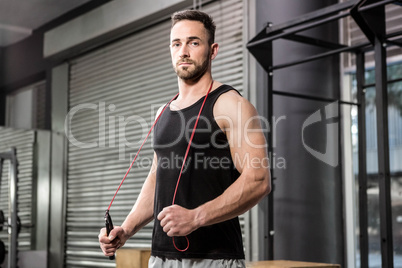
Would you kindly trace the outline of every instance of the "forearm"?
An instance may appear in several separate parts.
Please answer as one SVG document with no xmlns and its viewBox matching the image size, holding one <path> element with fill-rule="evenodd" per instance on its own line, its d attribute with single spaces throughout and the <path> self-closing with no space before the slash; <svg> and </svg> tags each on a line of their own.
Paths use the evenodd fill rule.
<svg viewBox="0 0 402 268">
<path fill-rule="evenodd" d="M 155 185 L 151 179 L 147 179 L 139 196 L 132 209 L 121 226 L 125 231 L 128 237 L 131 237 L 147 224 L 153 220 L 154 198 Z"/>
<path fill-rule="evenodd" d="M 254 206 L 265 196 L 270 192 L 270 179 L 269 170 L 262 170 L 258 172 L 244 172 L 223 194 L 212 200 L 202 205 L 195 209 L 195 221 L 200 225 L 199 227 L 211 225 L 231 219 L 246 212 Z"/>
<path fill-rule="evenodd" d="M 115 252 L 118 249 L 125 244 L 128 239 L 141 229 L 145 225 L 152 220 L 153 216 L 153 208 L 154 186 L 155 184 L 150 175 L 145 182 L 142 190 L 133 208 L 121 226 L 116 226 L 107 236 L 106 228 L 102 228 L 99 236 L 99 240 L 102 250 L 106 256 L 112 256 Z"/>
<path fill-rule="evenodd" d="M 136 203 L 136 204 L 128 215 L 125 220 L 122 224 L 121 226 L 125 231 L 128 237 L 131 237 L 146 225 L 153 220 L 153 202 L 145 202 L 142 199 L 141 204 Z"/>
</svg>

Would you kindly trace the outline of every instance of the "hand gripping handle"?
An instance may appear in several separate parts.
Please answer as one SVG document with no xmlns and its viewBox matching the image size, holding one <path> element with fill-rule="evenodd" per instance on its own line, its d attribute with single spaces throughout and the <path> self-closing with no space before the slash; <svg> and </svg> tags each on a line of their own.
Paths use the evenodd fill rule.
<svg viewBox="0 0 402 268">
<path fill-rule="evenodd" d="M 107 236 L 109 236 L 111 230 L 114 228 L 111 217 L 109 213 L 109 210 L 106 210 L 105 217 L 104 216 L 106 229 Z M 115 255 L 111 256 L 109 256 L 109 260 L 113 260 L 115 259 Z"/>
</svg>

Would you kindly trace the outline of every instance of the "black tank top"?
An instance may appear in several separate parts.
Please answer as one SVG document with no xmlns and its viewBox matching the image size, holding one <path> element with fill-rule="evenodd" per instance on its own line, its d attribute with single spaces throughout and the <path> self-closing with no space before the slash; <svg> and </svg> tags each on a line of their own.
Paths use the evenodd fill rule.
<svg viewBox="0 0 402 268">
<path fill-rule="evenodd" d="M 163 208 L 171 205 L 177 181 L 191 134 L 204 97 L 190 106 L 178 111 L 173 111 L 167 107 L 156 124 L 154 130 L 154 147 L 158 160 L 154 206 L 154 224 L 152 244 L 152 255 L 164 258 L 197 258 L 220 259 L 244 259 L 241 231 L 238 217 L 213 225 L 199 228 L 188 236 L 190 243 L 188 250 L 184 252 L 180 252 L 174 248 L 171 237 L 167 236 L 156 217 Z M 221 195 L 240 175 L 234 166 L 226 136 L 215 121 L 213 114 L 213 106 L 221 94 L 234 89 L 227 85 L 222 85 L 209 94 L 199 120 L 178 188 L 175 203 L 176 204 L 189 209 L 195 208 Z M 185 237 L 175 237 L 176 246 L 180 249 L 186 248 L 187 244 Z"/>
</svg>

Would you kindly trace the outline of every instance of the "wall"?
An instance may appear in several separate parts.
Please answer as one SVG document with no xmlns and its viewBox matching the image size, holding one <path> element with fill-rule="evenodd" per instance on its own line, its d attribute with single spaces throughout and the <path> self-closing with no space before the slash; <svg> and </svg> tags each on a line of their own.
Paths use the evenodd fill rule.
<svg viewBox="0 0 402 268">
<path fill-rule="evenodd" d="M 326 123 L 336 123 L 336 119 L 316 123 L 303 130 L 303 124 L 309 116 L 320 110 L 320 115 L 325 117 L 324 108 L 328 103 L 278 95 L 274 95 L 273 103 L 274 107 L 274 116 L 271 128 L 274 136 L 273 149 L 275 153 L 271 157 L 271 164 L 273 168 L 274 198 L 274 258 L 305 261 L 339 263 L 343 265 L 343 229 L 342 186 L 341 169 L 339 165 L 331 166 L 314 157 L 306 150 L 306 144 L 318 152 L 325 153 L 327 140 L 337 135 L 337 130 L 327 129 Z M 339 57 L 332 57 L 275 71 L 273 72 L 274 90 L 328 98 L 337 98 L 339 94 Z M 310 0 L 306 1 L 280 0 L 257 1 L 257 24 L 262 28 L 265 23 L 271 22 L 275 25 L 294 19 L 303 14 L 337 3 L 337 1 Z M 289 62 L 319 53 L 325 50 L 288 41 L 277 40 L 273 42 L 274 65 Z M 338 36 L 337 24 L 328 24 L 323 27 L 301 33 L 324 40 L 337 42 Z M 335 146 L 335 151 L 331 152 L 335 157 L 339 147 Z M 261 95 L 265 94 L 266 88 L 261 88 Z M 265 72 L 259 81 L 267 78 Z"/>
<path fill-rule="evenodd" d="M 6 47 L 0 48 L 0 126 L 5 124 L 5 96 L 6 94 L 42 80 L 49 79 L 48 73 L 52 66 L 59 64 L 54 61 L 50 61 L 44 58 L 43 52 L 44 42 L 44 34 L 45 32 L 89 11 L 112 0 L 98 0 L 90 2 L 78 7 L 34 30 L 31 36 L 21 41 Z M 50 103 L 47 103 L 47 112 L 50 116 Z M 50 120 L 48 117 L 47 128 L 50 129 Z M 50 94 L 50 88 L 47 93 Z"/>
<path fill-rule="evenodd" d="M 5 118 L 6 106 L 5 97 L 1 90 L 0 91 L 0 126 L 3 126 L 5 122 Z M 4 77 L 3 70 L 3 66 L 0 65 L 0 84 L 4 83 L 3 82 Z M 4 52 L 4 48 L 0 47 L 0 63 L 2 63 L 4 61 L 3 56 Z"/>
<path fill-rule="evenodd" d="M 48 63 L 42 58 L 43 38 L 43 33 L 39 33 L 35 32 L 32 36 L 17 43 L 1 49 L 0 72 L 0 126 L 5 125 L 6 107 L 6 97 L 7 93 L 20 88 L 45 79 L 46 75 L 46 68 L 48 67 Z"/>
<path fill-rule="evenodd" d="M 70 56 L 98 46 L 106 43 L 128 34 L 139 28 L 143 28 L 149 23 L 168 16 L 174 11 L 191 5 L 192 1 L 188 0 L 163 0 L 153 1 L 151 6 L 147 0 L 139 0 L 135 1 L 129 0 L 122 0 L 118 1 L 112 1 L 88 13 L 49 31 L 45 35 L 44 52 L 44 56 L 50 58 L 58 58 L 63 57 L 67 54 Z"/>
<path fill-rule="evenodd" d="M 3 126 L 5 123 L 5 96 L 1 90 L 0 91 L 0 126 Z M 4 59 L 4 48 L 0 47 L 0 63 L 3 63 Z M 3 84 L 4 75 L 3 72 L 3 66 L 0 66 L 0 84 Z"/>
<path fill-rule="evenodd" d="M 45 71 L 47 67 L 47 64 L 42 55 L 43 43 L 43 33 L 35 32 L 33 35 L 17 43 L 4 48 L 3 47 L 2 74 L 3 78 L 0 82 L 0 88 L 4 88 L 4 86 L 8 92 L 12 88 L 21 87 L 40 80 L 45 77 Z"/>
</svg>

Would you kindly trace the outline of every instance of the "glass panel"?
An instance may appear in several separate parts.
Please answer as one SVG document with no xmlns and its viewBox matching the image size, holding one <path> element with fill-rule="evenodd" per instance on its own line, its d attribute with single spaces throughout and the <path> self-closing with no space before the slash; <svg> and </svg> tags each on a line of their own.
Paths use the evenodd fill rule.
<svg viewBox="0 0 402 268">
<path fill-rule="evenodd" d="M 389 127 L 390 162 L 391 178 L 391 197 L 392 207 L 393 229 L 394 264 L 395 268 L 402 268 L 402 159 L 402 82 L 397 82 L 395 83 L 390 83 L 388 87 L 388 100 L 389 105 L 388 109 Z M 391 79 L 397 79 L 402 77 L 402 64 L 390 66 L 388 69 L 388 77 Z"/>
<path fill-rule="evenodd" d="M 381 255 L 381 243 L 380 236 L 381 238 L 380 227 L 379 200 L 379 188 L 378 179 L 377 175 L 368 176 L 367 201 L 368 199 L 368 224 L 369 260 L 369 268 L 382 268 Z"/>
<path fill-rule="evenodd" d="M 397 64 L 392 64 L 388 66 L 387 70 L 387 74 L 388 80 L 392 80 L 402 78 L 402 64 L 400 63 L 395 63 Z"/>
<path fill-rule="evenodd" d="M 376 108 L 375 99 L 376 93 L 374 87 L 366 88 L 366 115 L 366 133 L 367 167 L 367 189 L 368 223 L 368 230 L 369 268 L 381 268 L 381 240 L 380 223 L 379 200 L 378 166 L 377 134 Z M 370 82 L 374 82 L 374 71 L 366 71 L 366 77 Z"/>
<path fill-rule="evenodd" d="M 377 144 L 375 97 L 375 87 L 370 87 L 366 89 L 366 122 L 365 120 L 366 125 L 367 175 L 368 180 L 367 184 L 368 228 L 368 234 L 369 266 L 371 268 L 381 268 L 381 262 L 380 224 L 379 203 L 379 189 L 377 173 L 378 173 Z M 353 108 L 351 111 L 352 124 L 351 131 L 352 135 L 353 157 L 353 169 L 355 177 L 356 191 L 356 204 L 359 205 L 359 195 L 358 191 L 359 187 L 358 178 L 359 173 L 358 166 L 358 117 L 357 108 Z M 356 218 L 356 267 L 360 267 L 359 220 Z M 374 83 L 374 72 L 369 70 L 365 73 L 366 84 Z M 356 83 L 356 78 L 354 74 L 352 76 L 352 94 L 355 102 L 357 101 L 356 94 L 357 94 Z M 357 208 L 357 218 L 358 216 L 358 206 Z"/>
<path fill-rule="evenodd" d="M 377 134 L 376 108 L 375 99 L 376 93 L 374 87 L 366 88 L 366 115 L 365 113 L 366 119 L 366 142 L 367 148 L 366 146 L 367 152 L 367 172 L 368 176 L 373 175 L 377 175 L 378 171 Z"/>
<path fill-rule="evenodd" d="M 394 258 L 394 268 L 402 268 L 402 160 L 402 81 L 397 81 L 388 84 L 388 116 L 390 159 L 391 183 L 392 214 Z M 376 108 L 375 99 L 376 92 L 374 87 L 366 88 L 366 122 L 367 163 L 368 187 L 367 191 L 368 203 L 368 225 L 369 247 L 369 268 L 381 267 L 381 243 L 379 207 L 378 161 Z M 353 152 L 353 170 L 356 181 L 356 204 L 358 204 L 358 125 L 357 108 L 353 107 L 351 111 L 352 124 L 351 129 Z M 388 66 L 387 71 L 388 80 L 396 80 L 402 78 L 402 63 L 395 63 Z M 359 224 L 358 218 L 356 221 L 356 267 L 360 267 Z M 366 85 L 372 85 L 375 83 L 375 74 L 374 69 L 370 69 L 365 72 Z M 357 101 L 356 75 L 353 72 L 350 77 L 353 101 Z"/>
<path fill-rule="evenodd" d="M 394 268 L 402 268 L 402 193 L 402 175 L 398 176 L 392 177 L 391 191 L 392 201 L 393 225 L 393 232 L 394 254 Z"/>
<path fill-rule="evenodd" d="M 355 259 L 355 268 L 361 268 L 360 251 L 360 234 L 359 211 L 359 171 L 358 167 L 359 163 L 358 154 L 358 141 L 359 143 L 358 136 L 358 106 L 351 106 L 351 128 L 352 150 L 352 159 L 353 163 L 352 164 L 353 172 L 355 183 L 355 205 L 356 203 L 355 210 L 355 220 L 354 218 L 355 226 Z M 357 102 L 357 95 L 356 97 L 357 92 L 356 75 L 353 73 L 348 75 L 350 75 L 352 102 Z"/>
<path fill-rule="evenodd" d="M 372 67 L 372 69 L 367 69 L 365 73 L 365 84 L 367 85 L 376 83 L 375 82 L 375 71 Z"/>
</svg>

